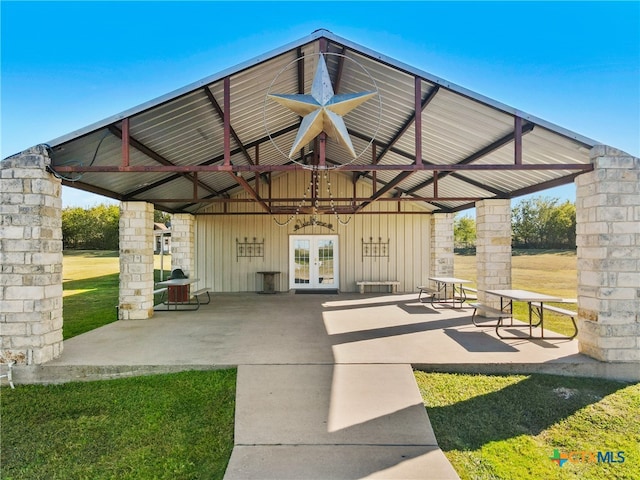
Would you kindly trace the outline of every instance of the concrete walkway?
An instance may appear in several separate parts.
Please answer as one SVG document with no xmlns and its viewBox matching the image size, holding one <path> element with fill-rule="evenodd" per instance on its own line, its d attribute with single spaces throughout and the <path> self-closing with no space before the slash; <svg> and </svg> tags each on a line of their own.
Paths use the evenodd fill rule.
<svg viewBox="0 0 640 480">
<path fill-rule="evenodd" d="M 235 445 L 225 476 L 226 480 L 249 479 L 347 479 L 370 478 L 401 479 L 458 479 L 457 475 L 438 446 L 409 365 L 255 365 L 239 367 L 236 406 Z"/>
<path fill-rule="evenodd" d="M 471 324 L 472 309 L 432 308 L 417 301 L 417 295 L 297 295 L 215 294 L 210 304 L 195 312 L 159 312 L 150 320 L 116 322 L 66 341 L 61 357 L 41 367 L 24 367 L 15 372 L 17 382 L 55 382 L 174 371 L 238 366 L 235 445 L 225 479 L 342 479 L 375 478 L 398 479 L 425 478 L 441 479 L 458 478 L 438 447 L 412 373 L 412 364 L 428 370 L 482 372 L 536 372 L 616 377 L 607 365 L 579 354 L 576 341 L 556 340 L 499 340 L 491 327 L 477 328 Z"/>
</svg>

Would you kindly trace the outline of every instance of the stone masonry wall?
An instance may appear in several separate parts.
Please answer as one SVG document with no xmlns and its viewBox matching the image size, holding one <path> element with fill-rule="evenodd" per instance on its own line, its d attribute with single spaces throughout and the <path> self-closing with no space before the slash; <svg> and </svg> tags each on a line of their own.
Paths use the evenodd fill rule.
<svg viewBox="0 0 640 480">
<path fill-rule="evenodd" d="M 488 295 L 483 291 L 494 289 L 511 289 L 511 209 L 510 200 L 498 199 L 491 199 L 476 202 L 476 253 L 478 298 L 479 302 L 494 308 L 500 308 L 500 298 L 493 295 Z"/>
<path fill-rule="evenodd" d="M 195 242 L 194 238 L 195 229 L 194 216 L 190 214 L 173 214 L 171 220 L 171 252 L 172 256 L 171 260 L 172 268 L 181 268 L 187 276 L 191 276 L 195 274 Z"/>
<path fill-rule="evenodd" d="M 46 170 L 51 161 L 46 146 L 37 146 L 19 154 L 0 161 L 0 362 L 14 360 L 23 365 L 41 364 L 60 356 L 63 348 L 62 323 L 62 266 L 61 181 Z"/>
<path fill-rule="evenodd" d="M 640 362 L 640 159 L 607 146 L 595 146 L 590 153 L 594 171 L 576 177 L 576 185 L 578 280 L 578 339 L 580 351 L 599 360 L 614 362 Z"/>
<path fill-rule="evenodd" d="M 454 273 L 454 231 L 453 214 L 447 213 L 436 213 L 431 215 L 431 226 L 430 233 L 431 237 L 430 254 L 429 276 L 452 277 Z"/>
<path fill-rule="evenodd" d="M 119 320 L 134 320 L 151 318 L 153 314 L 154 264 L 154 246 L 153 223 L 154 210 L 153 205 L 145 202 L 122 202 L 120 210 L 119 236 L 120 240 L 119 251 L 120 264 Z"/>
</svg>

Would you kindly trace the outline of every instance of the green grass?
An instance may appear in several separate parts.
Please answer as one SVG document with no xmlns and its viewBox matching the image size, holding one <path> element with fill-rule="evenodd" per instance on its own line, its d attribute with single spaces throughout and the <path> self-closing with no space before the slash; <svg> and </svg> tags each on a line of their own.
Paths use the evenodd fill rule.
<svg viewBox="0 0 640 480">
<path fill-rule="evenodd" d="M 14 390 L 2 388 L 2 439 L 0 477 L 6 480 L 33 479 L 222 479 L 233 447 L 236 369 L 201 372 L 192 372 L 92 382 L 45 386 L 39 385 L 20 385 Z"/>
<path fill-rule="evenodd" d="M 594 479 L 640 479 L 640 384 L 631 385 L 614 381 L 544 375 L 521 375 L 497 376 L 414 372 L 439 445 L 462 479 L 563 479 L 567 478 Z M 625 461 L 621 463 L 592 463 L 581 452 L 595 452 L 624 452 Z M 556 449 L 561 453 L 580 452 L 572 457 L 577 462 L 566 462 L 562 468 L 550 459 Z"/>
<path fill-rule="evenodd" d="M 119 260 L 117 251 L 65 251 L 63 258 L 63 338 L 67 339 L 97 328 L 117 320 L 117 313 L 116 308 L 119 296 Z M 155 257 L 156 268 L 154 271 L 155 281 L 160 281 L 159 256 Z M 164 259 L 164 268 L 170 264 L 170 256 Z M 164 279 L 168 277 L 170 271 L 165 268 Z"/>
</svg>

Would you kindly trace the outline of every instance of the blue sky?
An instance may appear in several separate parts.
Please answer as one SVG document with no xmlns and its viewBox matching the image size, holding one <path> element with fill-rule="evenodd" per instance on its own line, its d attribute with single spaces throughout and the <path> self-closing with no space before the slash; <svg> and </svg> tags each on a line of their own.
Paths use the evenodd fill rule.
<svg viewBox="0 0 640 480">
<path fill-rule="evenodd" d="M 1 0 L 1 158 L 71 132 L 250 59 L 323 28 L 373 50 L 578 133 L 640 157 L 640 2 L 336 2 L 33 2 Z M 74 189 L 64 188 L 63 205 L 92 205 L 105 200 Z M 544 195 L 573 200 L 575 193 L 572 185 L 546 191 Z"/>
</svg>

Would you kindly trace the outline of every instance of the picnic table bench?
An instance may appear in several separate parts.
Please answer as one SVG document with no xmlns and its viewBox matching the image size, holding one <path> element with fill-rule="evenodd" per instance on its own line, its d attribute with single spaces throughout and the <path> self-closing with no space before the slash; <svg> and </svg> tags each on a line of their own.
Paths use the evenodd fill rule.
<svg viewBox="0 0 640 480">
<path fill-rule="evenodd" d="M 511 327 L 513 324 L 513 318 L 511 312 L 506 312 L 502 310 L 485 305 L 481 303 L 475 302 L 468 305 L 474 308 L 472 316 L 472 323 L 478 327 L 495 326 L 501 323 L 502 319 L 507 318 L 511 319 Z M 476 320 L 476 315 L 479 309 L 484 314 L 483 316 L 494 319 L 498 319 L 498 323 L 488 325 L 485 323 L 479 324 Z"/>
<path fill-rule="evenodd" d="M 540 317 L 540 309 L 542 308 L 560 315 L 566 316 L 570 318 L 573 325 L 574 330 L 572 335 L 567 338 L 573 339 L 578 333 L 578 328 L 576 322 L 577 312 L 575 311 L 547 304 L 541 304 L 537 302 L 532 302 L 531 306 L 537 309 L 538 317 Z M 576 303 L 576 299 L 562 299 L 562 301 L 557 303 Z"/>
</svg>

